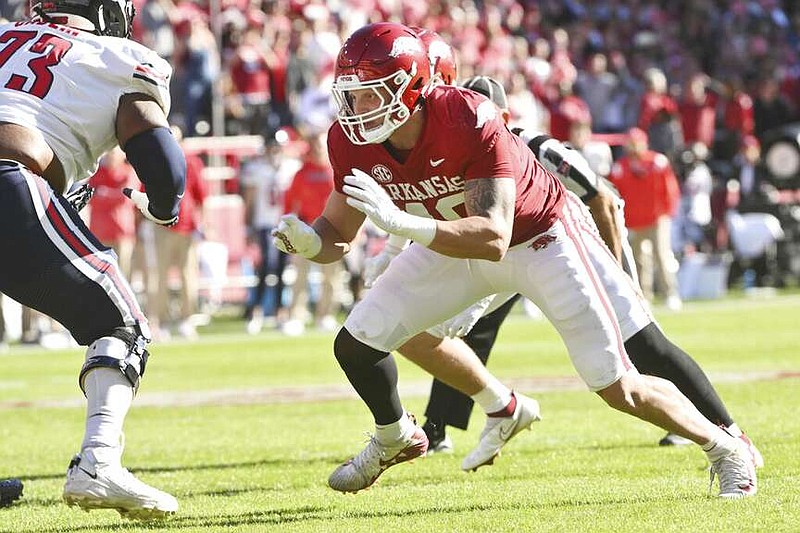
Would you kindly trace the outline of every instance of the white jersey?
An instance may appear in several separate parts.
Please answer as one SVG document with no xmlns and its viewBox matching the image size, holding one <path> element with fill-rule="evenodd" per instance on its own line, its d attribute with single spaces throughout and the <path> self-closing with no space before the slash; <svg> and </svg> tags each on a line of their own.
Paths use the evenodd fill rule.
<svg viewBox="0 0 800 533">
<path fill-rule="evenodd" d="M 129 39 L 96 35 L 59 25 L 26 21 L 0 25 L 0 122 L 14 123 L 39 131 L 58 158 L 64 170 L 68 189 L 72 182 L 88 178 L 96 171 L 100 157 L 118 143 L 115 132 L 115 125 L 119 99 L 123 94 L 142 93 L 153 97 L 167 115 L 170 107 L 169 82 L 172 72 L 171 66 L 150 49 Z"/>
<path fill-rule="evenodd" d="M 549 171 L 558 177 L 568 190 L 576 194 L 585 202 L 596 195 L 599 187 L 599 180 L 597 175 L 592 169 L 586 159 L 578 152 L 559 141 L 542 132 L 535 130 L 519 130 L 518 135 L 529 147 L 542 165 Z"/>
</svg>

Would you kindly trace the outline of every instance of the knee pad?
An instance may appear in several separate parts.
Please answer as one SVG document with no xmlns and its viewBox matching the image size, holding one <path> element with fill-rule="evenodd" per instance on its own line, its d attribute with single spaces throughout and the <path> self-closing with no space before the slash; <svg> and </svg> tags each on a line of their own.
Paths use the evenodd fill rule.
<svg viewBox="0 0 800 533">
<path fill-rule="evenodd" d="M 87 347 L 86 359 L 79 376 L 79 384 L 85 395 L 84 378 L 90 370 L 100 367 L 115 369 L 121 372 L 131 384 L 135 394 L 138 390 L 140 380 L 144 373 L 149 354 L 145 347 L 148 341 L 136 328 L 125 327 L 123 328 L 115 328 L 111 333 L 96 340 Z"/>
<path fill-rule="evenodd" d="M 387 356 L 389 352 L 383 352 L 373 348 L 356 339 L 349 333 L 345 327 L 342 327 L 336 337 L 334 343 L 334 354 L 341 367 L 345 370 L 359 366 L 371 366 Z"/>
</svg>

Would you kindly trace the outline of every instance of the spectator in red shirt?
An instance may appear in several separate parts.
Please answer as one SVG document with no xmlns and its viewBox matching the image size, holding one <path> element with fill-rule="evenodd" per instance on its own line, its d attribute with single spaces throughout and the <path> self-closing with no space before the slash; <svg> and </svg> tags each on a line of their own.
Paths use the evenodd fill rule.
<svg viewBox="0 0 800 533">
<path fill-rule="evenodd" d="M 667 78 L 661 70 L 653 67 L 646 70 L 644 75 L 646 91 L 641 100 L 638 128 L 647 134 L 649 141 L 649 145 L 653 150 L 664 154 L 670 159 L 676 157 L 678 151 L 683 145 L 683 135 L 678 110 L 678 105 L 668 93 Z"/>
<path fill-rule="evenodd" d="M 741 142 L 744 138 L 753 134 L 754 130 L 753 101 L 752 97 L 743 90 L 741 79 L 734 78 L 729 81 L 729 97 L 725 104 L 724 108 L 723 125 L 727 129 L 738 133 L 738 140 Z"/>
<path fill-rule="evenodd" d="M 288 68 L 290 56 L 290 30 L 275 30 L 274 39 L 270 52 L 267 57 L 268 61 L 270 86 L 269 127 L 270 132 L 291 124 L 293 119 L 291 111 L 287 86 Z"/>
<path fill-rule="evenodd" d="M 232 94 L 230 98 L 230 104 L 234 115 L 240 123 L 239 134 L 260 134 L 266 127 L 271 96 L 269 59 L 265 50 L 262 34 L 263 28 L 255 21 L 250 21 L 242 37 L 242 42 L 236 49 L 230 62 L 229 71 Z"/>
<path fill-rule="evenodd" d="M 117 255 L 120 268 L 125 277 L 130 280 L 132 255 L 136 239 L 136 206 L 120 193 L 126 187 L 139 187 L 137 178 L 132 168 L 126 161 L 124 152 L 118 146 L 104 156 L 97 171 L 89 180 L 88 184 L 95 189 L 90 206 L 89 226 L 91 231 L 104 245 L 112 247 Z"/>
<path fill-rule="evenodd" d="M 730 160 L 736 156 L 744 139 L 753 134 L 754 126 L 753 98 L 743 90 L 743 82 L 739 76 L 731 75 L 725 82 L 720 91 L 721 95 L 721 127 L 718 133 L 718 141 L 714 147 L 714 156 L 719 159 Z"/>
<path fill-rule="evenodd" d="M 334 189 L 333 170 L 327 155 L 326 143 L 327 135 L 323 133 L 308 134 L 308 151 L 304 157 L 302 166 L 295 175 L 284 197 L 284 212 L 296 214 L 303 222 L 310 224 L 322 214 L 328 197 Z M 304 333 L 309 298 L 308 279 L 312 263 L 299 255 L 293 255 L 292 259 L 297 272 L 297 277 L 293 287 L 292 301 L 289 310 L 289 319 L 281 328 L 285 334 L 295 336 Z M 341 262 L 319 264 L 322 276 L 320 298 L 316 305 L 314 315 L 318 328 L 331 331 L 337 327 L 335 311 L 337 287 L 343 270 Z"/>
<path fill-rule="evenodd" d="M 654 297 L 654 274 L 658 273 L 660 286 L 664 288 L 667 306 L 674 310 L 680 309 L 681 305 L 676 277 L 677 263 L 671 248 L 671 234 L 672 220 L 680 199 L 680 191 L 678 181 L 666 156 L 649 149 L 647 134 L 634 127 L 629 133 L 627 152 L 613 167 L 610 177 L 625 202 L 625 219 L 644 296 L 652 302 Z"/>
<path fill-rule="evenodd" d="M 180 207 L 178 223 L 169 228 L 155 228 L 154 236 L 157 268 L 157 284 L 151 284 L 156 290 L 154 297 L 155 308 L 153 328 L 160 327 L 161 333 L 165 333 L 164 326 L 172 321 L 170 314 L 170 275 L 173 269 L 178 270 L 180 279 L 179 305 L 179 315 L 176 319 L 179 335 L 188 338 L 195 338 L 197 334 L 194 326 L 189 319 L 196 313 L 199 291 L 199 266 L 196 247 L 197 240 L 202 231 L 202 209 L 208 190 L 201 174 L 205 166 L 201 158 L 195 154 L 186 154 L 187 171 L 186 176 L 186 188 Z M 176 138 L 181 139 L 180 132 L 173 128 L 176 133 Z"/>
<path fill-rule="evenodd" d="M 709 148 L 713 146 L 715 130 L 716 98 L 706 90 L 708 79 L 704 74 L 699 73 L 692 76 L 686 85 L 679 107 L 679 111 L 685 145 L 690 146 L 698 142 Z"/>
<path fill-rule="evenodd" d="M 583 99 L 573 94 L 573 87 L 572 83 L 565 80 L 559 84 L 560 94 L 559 98 L 550 104 L 550 133 L 552 137 L 562 142 L 569 140 L 571 128 L 577 123 L 591 123 L 591 113 L 588 105 Z"/>
</svg>

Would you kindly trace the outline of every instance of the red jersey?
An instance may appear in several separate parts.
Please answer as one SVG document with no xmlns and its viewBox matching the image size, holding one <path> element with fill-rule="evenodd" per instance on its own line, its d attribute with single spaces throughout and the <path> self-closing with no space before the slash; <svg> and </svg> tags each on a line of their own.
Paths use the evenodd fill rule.
<svg viewBox="0 0 800 533">
<path fill-rule="evenodd" d="M 629 229 L 638 230 L 653 226 L 661 215 L 673 215 L 680 199 L 680 191 L 678 182 L 667 157 L 655 151 L 647 150 L 636 159 L 625 155 L 615 164 L 609 177 L 625 202 L 624 210 L 626 225 Z"/>
<path fill-rule="evenodd" d="M 591 114 L 587 103 L 582 99 L 574 95 L 569 95 L 556 101 L 550 110 L 550 133 L 553 138 L 563 142 L 569 140 L 570 136 L 570 130 L 575 123 L 591 123 Z"/>
<path fill-rule="evenodd" d="M 200 157 L 195 154 L 187 154 L 185 158 L 187 166 L 185 192 L 179 208 L 179 218 L 176 224 L 168 229 L 172 231 L 184 234 L 190 234 L 199 229 L 202 218 L 202 208 L 208 193 L 206 184 L 202 175 L 205 165 Z"/>
<path fill-rule="evenodd" d="M 663 121 L 665 116 L 675 116 L 679 113 L 677 104 L 669 95 L 652 92 L 648 92 L 643 95 L 640 106 L 640 115 L 638 127 L 647 132 L 653 121 Z"/>
<path fill-rule="evenodd" d="M 700 103 L 684 100 L 679 105 L 679 110 L 684 138 L 684 143 L 688 145 L 695 142 L 702 142 L 707 148 L 713 145 L 715 130 L 715 120 L 716 116 L 715 105 L 709 98 L 706 102 Z"/>
<path fill-rule="evenodd" d="M 309 224 L 322 214 L 328 197 L 333 189 L 333 181 L 332 170 L 329 165 L 325 165 L 312 161 L 304 161 L 302 167 L 298 170 L 284 196 L 284 212 L 289 213 L 294 213 L 303 221 Z"/>
<path fill-rule="evenodd" d="M 137 187 L 138 183 L 132 167 L 128 163 L 123 163 L 119 166 L 111 167 L 104 163 L 100 165 L 96 173 L 88 180 L 88 184 L 95 189 L 91 202 L 90 221 L 89 226 L 92 233 L 103 243 L 113 243 L 121 239 L 135 237 L 136 208 L 133 203 L 122 194 L 121 190 L 126 187 Z"/>
<path fill-rule="evenodd" d="M 399 208 L 411 214 L 442 220 L 465 218 L 464 184 L 467 180 L 483 178 L 513 178 L 516 184 L 516 200 L 511 245 L 522 243 L 550 228 L 557 218 L 564 201 L 565 191 L 559 180 L 540 165 L 529 148 L 507 129 L 495 105 L 483 96 L 470 90 L 449 86 L 438 86 L 426 97 L 425 106 L 426 119 L 422 134 L 403 162 L 394 158 L 383 144 L 352 145 L 337 122 L 331 127 L 328 136 L 328 150 L 333 168 L 336 191 L 342 192 L 343 178 L 356 168 L 370 174 L 386 191 Z"/>
<path fill-rule="evenodd" d="M 751 97 L 745 93 L 741 92 L 736 92 L 726 104 L 724 110 L 724 116 L 723 120 L 725 128 L 738 133 L 742 136 L 748 135 L 752 135 L 754 130 L 754 119 L 753 102 Z"/>
<path fill-rule="evenodd" d="M 238 94 L 245 95 L 260 101 L 268 101 L 270 97 L 270 88 L 269 69 L 265 60 L 258 49 L 250 45 L 244 44 L 237 49 L 230 67 L 231 77 L 235 90 Z"/>
</svg>

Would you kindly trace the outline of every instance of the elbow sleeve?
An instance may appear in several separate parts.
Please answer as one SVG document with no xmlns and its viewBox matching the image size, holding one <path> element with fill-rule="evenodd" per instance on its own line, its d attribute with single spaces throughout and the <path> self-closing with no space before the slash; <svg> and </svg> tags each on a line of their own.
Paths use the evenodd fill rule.
<svg viewBox="0 0 800 533">
<path fill-rule="evenodd" d="M 123 148 L 129 161 L 143 184 L 150 203 L 150 210 L 155 217 L 167 220 L 178 215 L 180 200 L 184 194 L 186 177 L 186 161 L 183 151 L 169 129 L 161 126 L 138 134 L 130 139 Z"/>
</svg>

